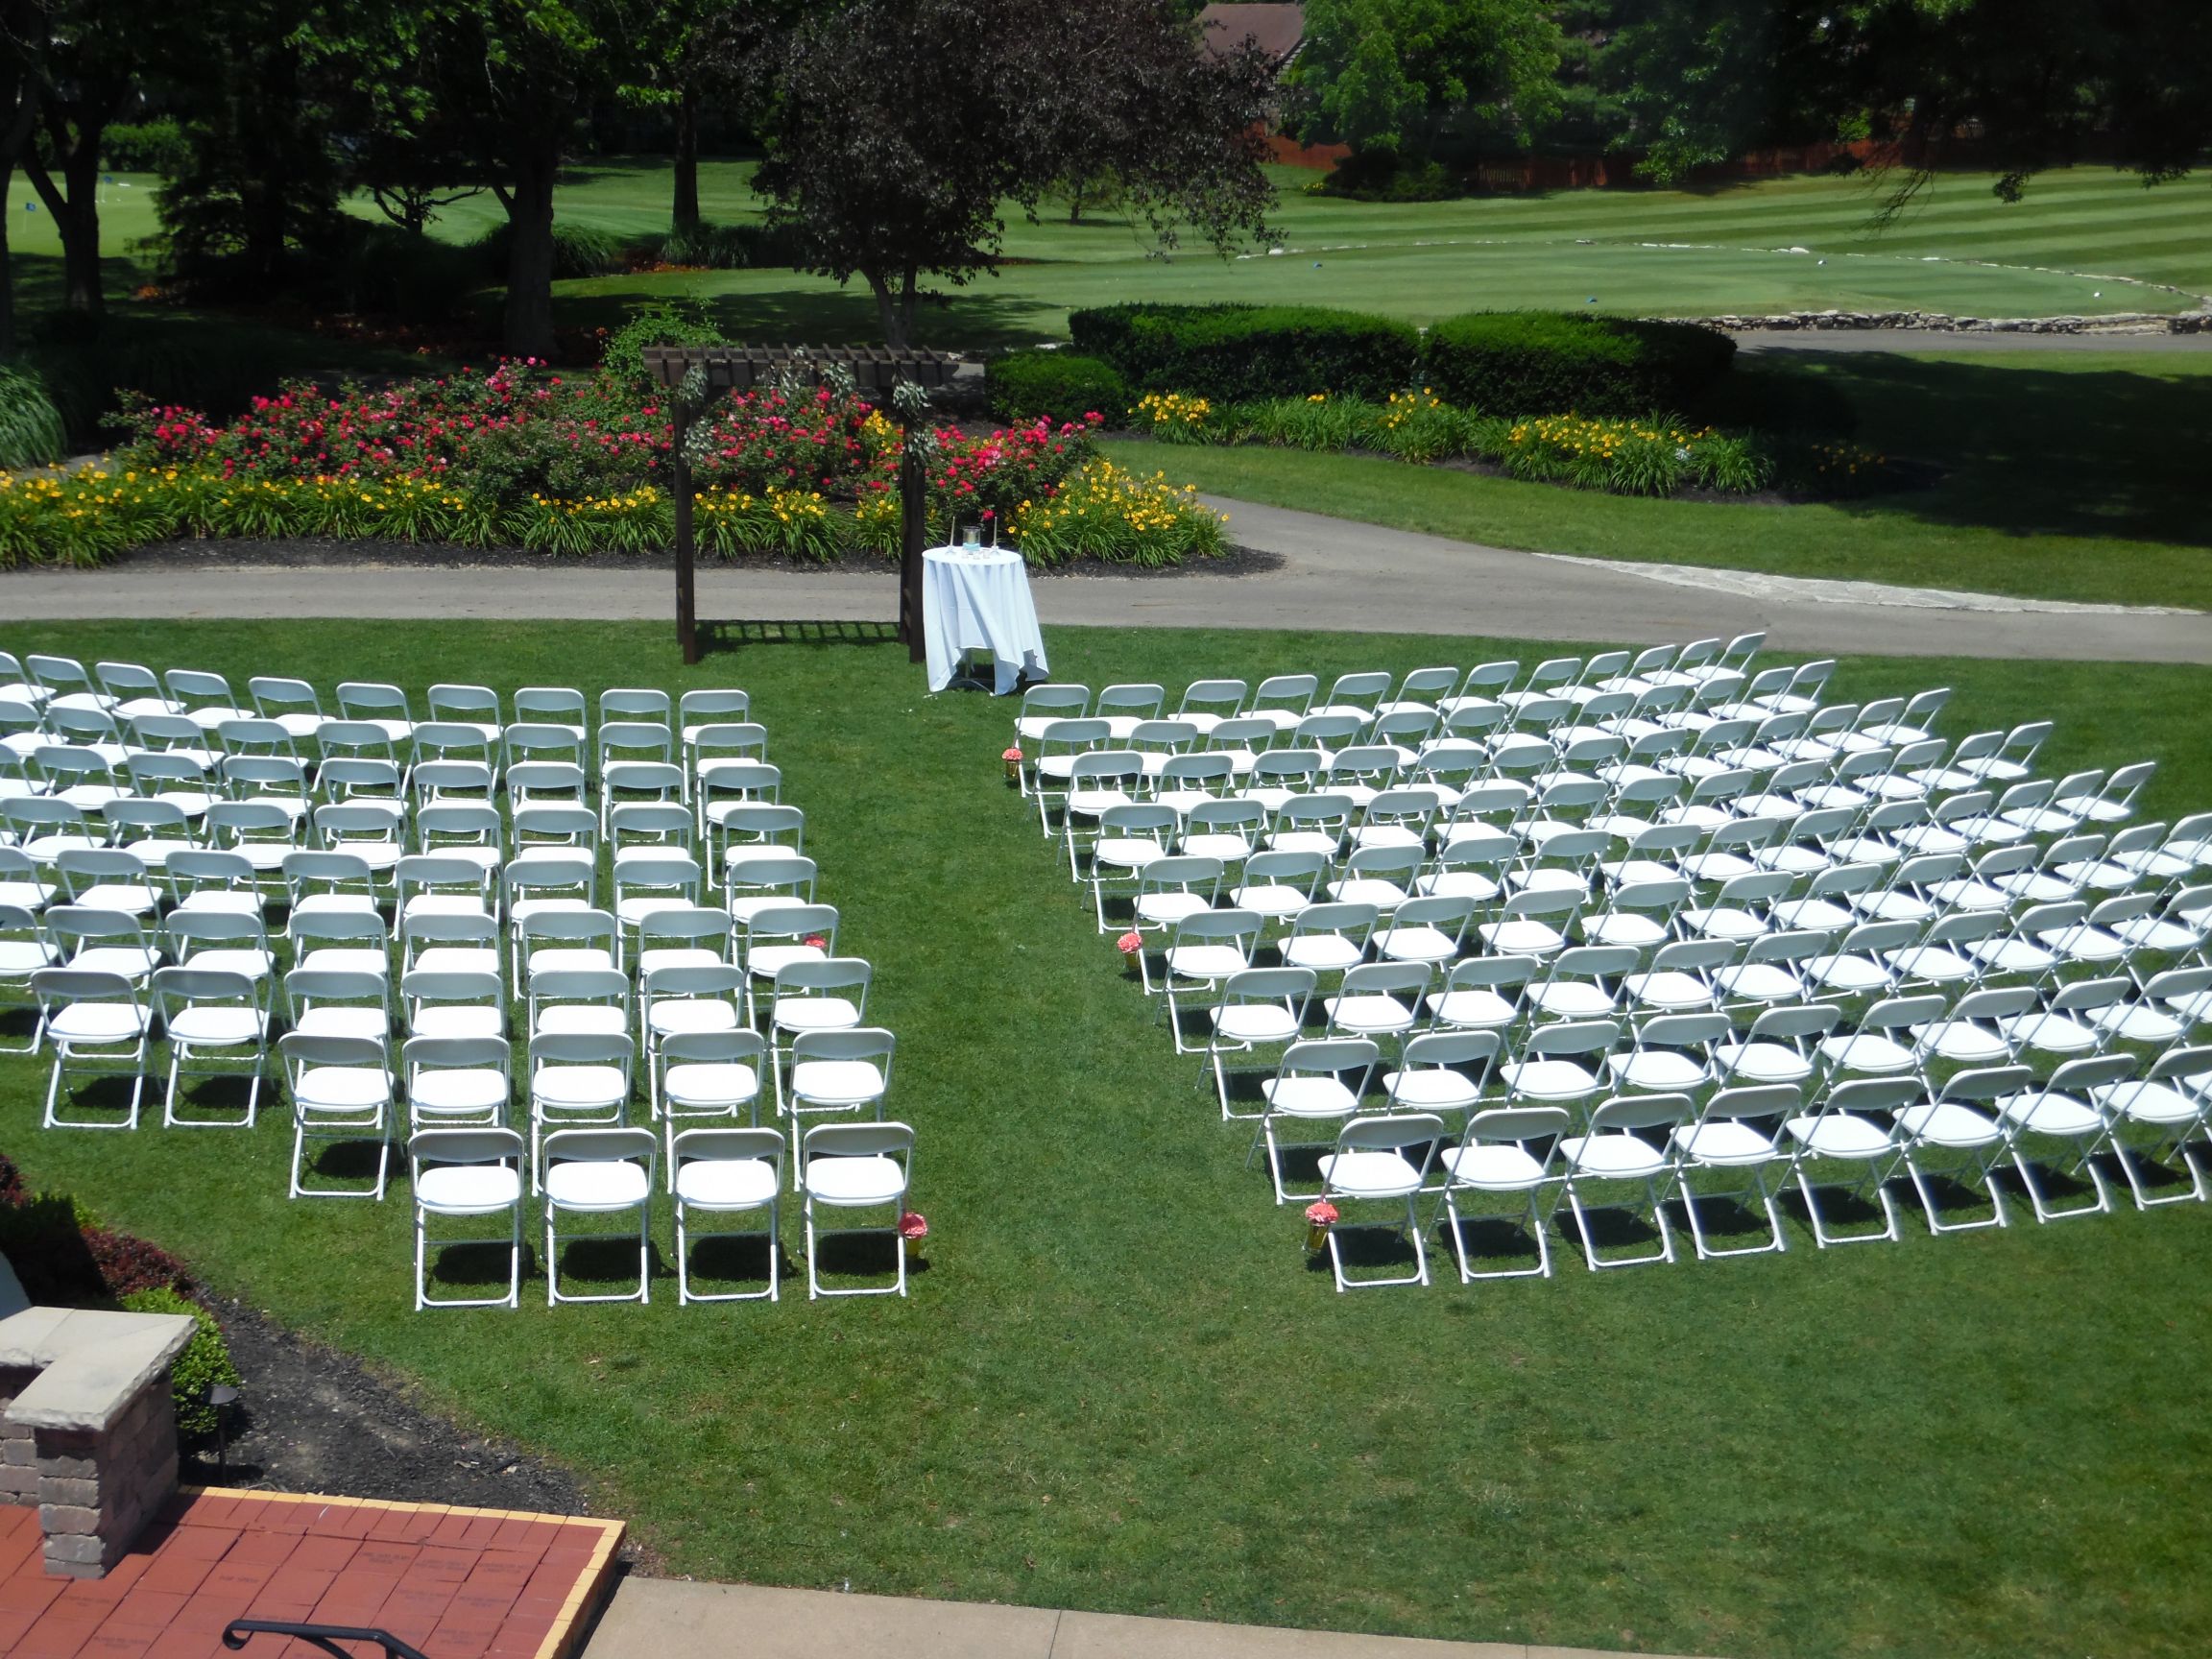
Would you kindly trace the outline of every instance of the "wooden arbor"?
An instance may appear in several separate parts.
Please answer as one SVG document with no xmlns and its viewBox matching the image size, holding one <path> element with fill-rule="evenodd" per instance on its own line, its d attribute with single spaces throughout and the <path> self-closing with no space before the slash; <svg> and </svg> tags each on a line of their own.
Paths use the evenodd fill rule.
<svg viewBox="0 0 2212 1659">
<path fill-rule="evenodd" d="M 699 661 L 695 598 L 694 489 L 687 442 L 693 420 L 722 393 L 748 391 L 792 370 L 816 377 L 833 364 L 850 371 L 859 391 L 889 394 L 903 382 L 927 390 L 950 383 L 959 360 L 952 354 L 902 348 L 699 347 L 647 347 L 642 354 L 647 371 L 670 393 L 674 402 L 673 495 L 675 523 L 677 636 L 686 664 Z M 926 507 L 924 472 L 910 443 L 909 415 L 893 407 L 902 429 L 902 545 L 899 631 L 916 663 L 924 661 L 922 577 Z M 681 393 L 693 369 L 701 373 L 706 384 L 697 407 Z"/>
</svg>

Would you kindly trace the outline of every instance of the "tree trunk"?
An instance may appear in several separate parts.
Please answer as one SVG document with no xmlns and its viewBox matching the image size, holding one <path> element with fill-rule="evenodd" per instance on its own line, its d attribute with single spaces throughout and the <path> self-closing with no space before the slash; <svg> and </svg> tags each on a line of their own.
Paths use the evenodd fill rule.
<svg viewBox="0 0 2212 1659">
<path fill-rule="evenodd" d="M 4 210 L 12 204 L 9 194 L 15 163 L 11 154 L 0 159 L 0 361 L 5 361 L 14 353 L 16 346 L 12 257 L 9 241 L 9 220 L 12 216 Z"/>
<path fill-rule="evenodd" d="M 695 87 L 687 84 L 682 89 L 677 108 L 674 167 L 674 191 L 672 222 L 677 229 L 694 228 L 701 221 L 698 186 L 697 93 Z"/>
<path fill-rule="evenodd" d="M 550 359 L 555 349 L 551 299 L 553 260 L 553 183 L 558 158 L 556 143 L 535 137 L 515 156 L 515 178 L 512 187 L 500 196 L 509 215 L 510 244 L 503 323 L 503 348 L 509 355 Z"/>
<path fill-rule="evenodd" d="M 44 166 L 33 159 L 25 168 L 33 186 L 54 220 L 62 248 L 66 309 L 96 319 L 105 314 L 100 269 L 100 236 L 97 200 L 98 167 L 97 135 L 60 152 L 60 185 Z"/>
<path fill-rule="evenodd" d="M 902 271 L 900 287 L 895 292 L 886 274 L 865 271 L 861 273 L 876 299 L 885 346 L 903 349 L 911 344 L 918 299 L 918 268 L 909 264 Z"/>
</svg>

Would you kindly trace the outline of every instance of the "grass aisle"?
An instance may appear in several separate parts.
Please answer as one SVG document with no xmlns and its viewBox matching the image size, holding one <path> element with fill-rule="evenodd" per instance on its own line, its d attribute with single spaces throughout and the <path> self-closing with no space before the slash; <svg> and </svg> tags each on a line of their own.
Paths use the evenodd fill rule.
<svg viewBox="0 0 2212 1659">
<path fill-rule="evenodd" d="M 2212 1299 L 2203 1271 L 2212 1215 L 2196 1206 L 2059 1226 L 1819 1254 L 1796 1229 L 1787 1257 L 1531 1283 L 1340 1296 L 1304 1263 L 1297 1209 L 1275 1209 L 1190 1063 L 1179 1061 L 998 768 L 1012 707 L 969 693 L 929 699 L 898 646 L 760 645 L 679 671 L 658 625 L 175 624 L 12 628 L 0 645 L 224 670 L 487 685 L 739 684 L 751 688 L 852 946 L 878 968 L 872 1010 L 901 1035 L 895 1108 L 920 1130 L 916 1197 L 932 1229 L 912 1301 L 685 1308 L 663 1278 L 652 1307 L 545 1310 L 535 1279 L 519 1314 L 410 1312 L 408 1207 L 284 1200 L 284 1114 L 255 1133 L 45 1134 L 35 1128 L 43 1067 L 0 1061 L 0 1143 L 35 1184 L 73 1190 L 106 1218 L 182 1252 L 214 1285 L 419 1382 L 429 1399 L 574 1465 L 678 1572 L 714 1577 L 1370 1631 L 1741 1655 L 2200 1653 L 2212 1644 L 2205 1507 L 2185 1498 L 2212 1464 Z M 1954 733 L 2048 711 L 2062 719 L 2050 766 L 2160 757 L 2155 812 L 2212 805 L 2212 674 L 2185 668 L 1850 662 L 1839 696 L 1954 684 Z M 1058 674 L 1104 681 L 1469 661 L 1509 646 L 1341 636 L 1053 631 Z"/>
</svg>

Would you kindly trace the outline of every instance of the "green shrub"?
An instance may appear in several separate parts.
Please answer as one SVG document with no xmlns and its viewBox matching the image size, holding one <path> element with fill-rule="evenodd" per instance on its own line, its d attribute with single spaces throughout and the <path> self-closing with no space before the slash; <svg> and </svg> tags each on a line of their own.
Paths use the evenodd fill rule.
<svg viewBox="0 0 2212 1659">
<path fill-rule="evenodd" d="M 42 376 L 23 368 L 0 362 L 0 469 L 16 469 L 44 466 L 60 460 L 65 452 L 67 440 L 62 417 Z"/>
<path fill-rule="evenodd" d="M 210 1312 L 174 1290 L 157 1288 L 139 1291 L 121 1297 L 121 1305 L 129 1310 L 148 1313 L 190 1315 L 196 1322 L 197 1331 L 172 1365 L 172 1388 L 179 1434 L 187 1439 L 211 1434 L 217 1427 L 216 1410 L 206 1400 L 208 1390 L 219 1383 L 235 1387 L 242 1382 L 220 1328 Z"/>
<path fill-rule="evenodd" d="M 648 346 L 715 346 L 729 343 L 703 301 L 693 299 L 674 299 L 651 302 L 638 308 L 609 337 L 601 358 L 601 372 L 628 391 L 642 394 L 658 389 L 658 382 L 648 377 L 641 353 Z"/>
<path fill-rule="evenodd" d="M 1425 342 L 1425 378 L 1445 400 L 1490 414 L 1573 413 L 1587 416 L 1639 416 L 1660 409 L 1703 409 L 1732 360 L 1736 345 L 1726 336 L 1701 326 L 1565 313 L 1482 312 L 1449 319 L 1432 326 Z"/>
<path fill-rule="evenodd" d="M 1137 303 L 1076 311 L 1069 321 L 1076 347 L 1114 365 L 1137 391 L 1175 391 L 1223 402 L 1323 393 L 1381 399 L 1410 383 L 1418 357 L 1420 338 L 1411 325 L 1396 320 L 1316 307 Z"/>
<path fill-rule="evenodd" d="M 477 252 L 391 226 L 362 221 L 349 228 L 349 252 L 334 273 L 339 304 L 349 311 L 396 317 L 413 323 L 439 323 L 452 317 L 487 279 Z"/>
<path fill-rule="evenodd" d="M 622 237 L 599 228 L 556 222 L 553 227 L 553 279 L 558 280 L 607 276 L 627 271 L 633 262 L 633 249 Z M 506 279 L 513 227 L 502 222 L 472 245 L 483 276 L 494 280 Z"/>
<path fill-rule="evenodd" d="M 173 179 L 183 172 L 191 152 L 179 123 L 172 117 L 160 117 L 146 122 L 114 124 L 104 128 L 101 137 L 101 165 L 108 171 L 159 175 Z"/>
<path fill-rule="evenodd" d="M 1441 400 L 1425 388 L 1418 392 L 1393 393 L 1369 428 L 1367 441 L 1380 449 L 1408 463 L 1427 464 L 1467 453 L 1469 415 Z"/>
<path fill-rule="evenodd" d="M 989 362 L 985 389 L 992 418 L 1008 423 L 1028 424 L 1041 418 L 1056 423 L 1083 422 L 1088 415 L 1097 414 L 1107 425 L 1120 425 L 1131 396 L 1127 384 L 1112 365 L 1099 358 L 1063 351 L 1028 350 L 1006 353 Z"/>
<path fill-rule="evenodd" d="M 798 262 L 799 254 L 796 236 L 788 230 L 756 223 L 724 226 L 702 222 L 696 226 L 675 228 L 658 244 L 657 256 L 668 264 L 721 269 L 790 268 Z"/>
</svg>

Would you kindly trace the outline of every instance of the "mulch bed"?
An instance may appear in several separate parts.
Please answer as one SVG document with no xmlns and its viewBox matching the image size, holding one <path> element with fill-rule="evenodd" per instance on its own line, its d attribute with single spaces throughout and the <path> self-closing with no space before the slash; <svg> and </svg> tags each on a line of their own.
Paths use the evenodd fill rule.
<svg viewBox="0 0 2212 1659">
<path fill-rule="evenodd" d="M 211 1303 L 242 1380 L 222 1467 L 214 1444 L 187 1449 L 181 1474 L 186 1483 L 506 1509 L 559 1515 L 590 1513 L 581 1481 L 571 1472 L 500 1442 L 484 1439 L 413 1402 L 402 1389 L 373 1374 L 357 1360 L 286 1332 L 242 1302 L 219 1299 Z"/>
<path fill-rule="evenodd" d="M 104 568 L 158 567 L 203 568 L 246 566 L 309 568 L 342 565 L 431 568 L 617 569 L 643 572 L 673 571 L 674 554 L 594 553 L 581 556 L 542 553 L 517 547 L 477 548 L 391 541 L 317 538 L 245 540 L 185 538 L 146 544 L 116 556 Z M 1090 559 L 1031 570 L 1032 578 L 1169 580 L 1190 576 L 1243 577 L 1278 570 L 1286 562 L 1278 554 L 1232 545 L 1222 558 L 1193 560 L 1182 565 L 1151 568 Z M 732 560 L 703 554 L 698 565 L 702 570 L 735 569 L 811 574 L 893 575 L 895 567 L 890 560 L 869 551 L 848 551 L 827 561 L 765 555 Z"/>
</svg>

